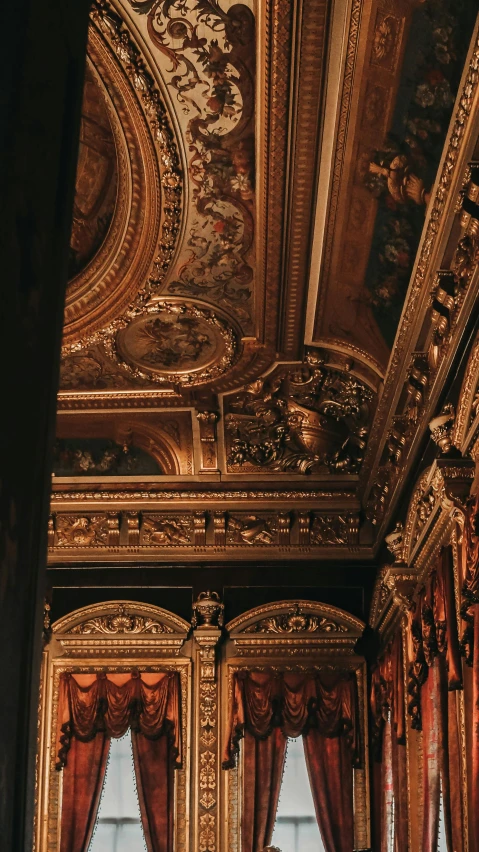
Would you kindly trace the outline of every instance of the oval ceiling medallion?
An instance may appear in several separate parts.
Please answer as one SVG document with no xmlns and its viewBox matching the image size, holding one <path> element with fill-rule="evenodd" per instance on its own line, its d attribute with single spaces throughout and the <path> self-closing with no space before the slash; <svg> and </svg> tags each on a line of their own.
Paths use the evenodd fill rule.
<svg viewBox="0 0 479 852">
<path fill-rule="evenodd" d="M 64 345 L 68 348 L 80 341 L 85 344 L 98 330 L 114 322 L 126 311 L 147 301 L 163 280 L 174 254 L 181 223 L 181 174 L 177 143 L 162 99 L 142 57 L 118 18 L 112 12 L 110 17 L 94 17 L 89 30 L 87 67 L 84 88 L 70 253 L 69 275 L 65 308 Z"/>
<path fill-rule="evenodd" d="M 237 335 L 228 322 L 210 309 L 194 304 L 171 300 L 160 300 L 149 306 L 147 312 L 136 317 L 124 328 L 119 331 L 116 338 L 116 354 L 133 374 L 157 382 L 166 382 L 190 386 L 204 383 L 217 378 L 226 372 L 234 363 L 237 353 Z"/>
</svg>

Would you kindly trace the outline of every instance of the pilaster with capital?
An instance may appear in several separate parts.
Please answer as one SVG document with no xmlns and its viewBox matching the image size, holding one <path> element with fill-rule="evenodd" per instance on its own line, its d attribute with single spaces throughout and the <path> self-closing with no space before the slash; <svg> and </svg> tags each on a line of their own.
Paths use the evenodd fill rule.
<svg viewBox="0 0 479 852">
<path fill-rule="evenodd" d="M 220 415 L 214 411 L 197 411 L 196 415 L 199 425 L 201 456 L 201 461 L 200 474 L 209 474 L 219 472 L 218 465 L 217 438 L 217 429 L 216 425 Z"/>
<path fill-rule="evenodd" d="M 196 723 L 196 764 L 195 805 L 196 810 L 194 848 L 196 852 L 217 852 L 219 845 L 219 803 L 218 799 L 220 766 L 218 720 L 218 710 L 219 694 L 217 674 L 217 648 L 223 623 L 223 606 L 217 593 L 208 591 L 200 594 L 193 607 L 193 617 L 192 621 L 195 646 L 196 687 L 195 691 Z"/>
</svg>

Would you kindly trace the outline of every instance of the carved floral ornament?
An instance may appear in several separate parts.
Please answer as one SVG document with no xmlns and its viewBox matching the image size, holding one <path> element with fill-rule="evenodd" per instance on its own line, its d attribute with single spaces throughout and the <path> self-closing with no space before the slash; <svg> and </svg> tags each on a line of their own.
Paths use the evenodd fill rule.
<svg viewBox="0 0 479 852">
<path fill-rule="evenodd" d="M 374 392 L 352 374 L 325 366 L 322 358 L 313 353 L 305 363 L 278 370 L 266 379 L 259 379 L 226 401 L 227 411 L 225 418 L 227 436 L 228 466 L 229 471 L 251 470 L 259 467 L 278 472 L 295 471 L 302 473 L 325 471 L 341 473 L 354 473 L 359 470 L 366 447 Z"/>
<path fill-rule="evenodd" d="M 243 633 L 266 633 L 279 634 L 286 633 L 291 634 L 303 632 L 310 633 L 314 632 L 333 633 L 348 633 L 348 628 L 344 625 L 332 619 L 324 616 L 312 615 L 302 609 L 301 605 L 298 603 L 290 607 L 288 612 L 265 618 L 244 629 Z"/>
<path fill-rule="evenodd" d="M 188 634 L 190 626 L 187 622 L 170 612 L 154 606 L 128 601 L 113 601 L 82 608 L 55 622 L 52 626 L 52 633 L 59 635 L 82 637 L 97 636 L 133 636 L 143 634 L 163 635 Z M 228 632 L 250 634 L 331 634 L 360 635 L 364 626 L 360 620 L 334 607 L 308 601 L 283 601 L 262 606 L 241 615 L 226 626 Z M 224 622 L 224 605 L 216 591 L 201 592 L 194 604 L 191 626 L 201 629 L 222 627 Z"/>
<path fill-rule="evenodd" d="M 255 608 L 241 615 L 226 625 L 226 629 L 233 638 L 243 636 L 247 637 L 255 635 L 262 635 L 266 638 L 308 635 L 312 638 L 316 636 L 342 636 L 350 638 L 358 638 L 362 633 L 364 625 L 360 620 L 347 613 L 332 606 L 308 601 L 281 601 Z"/>
<path fill-rule="evenodd" d="M 113 635 L 125 633 L 131 634 L 150 633 L 154 634 L 161 633 L 174 633 L 172 628 L 154 619 L 130 613 L 124 604 L 119 604 L 117 611 L 113 614 L 104 616 L 100 616 L 81 623 L 66 631 L 71 634 L 100 634 Z"/>
<path fill-rule="evenodd" d="M 133 638 L 138 635 L 163 636 L 187 635 L 189 628 L 189 624 L 179 617 L 159 607 L 132 601 L 113 601 L 82 608 L 56 621 L 52 626 L 53 634 L 88 638 L 97 636 L 110 637 L 124 636 Z"/>
</svg>

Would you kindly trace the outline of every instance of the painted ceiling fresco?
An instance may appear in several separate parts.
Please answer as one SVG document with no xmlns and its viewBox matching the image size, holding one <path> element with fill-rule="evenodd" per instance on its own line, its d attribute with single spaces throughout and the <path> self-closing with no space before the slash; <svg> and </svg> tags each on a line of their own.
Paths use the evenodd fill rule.
<svg viewBox="0 0 479 852">
<path fill-rule="evenodd" d="M 144 18 L 151 43 L 159 51 L 158 59 L 184 134 L 190 197 L 183 244 L 175 263 L 166 291 L 205 299 L 234 313 L 245 335 L 253 331 L 255 188 L 255 24 L 253 12 L 246 5 L 190 0 L 165 3 L 161 0 L 130 0 L 132 8 Z"/>
<path fill-rule="evenodd" d="M 157 461 L 141 449 L 126 443 L 122 445 L 110 440 L 94 438 L 80 439 L 63 439 L 57 438 L 54 448 L 53 474 L 58 477 L 83 476 L 134 476 L 157 475 L 162 473 Z"/>
<path fill-rule="evenodd" d="M 380 4 L 371 17 L 362 79 L 357 81 L 357 111 L 348 132 L 349 144 L 343 166 L 336 212 L 331 212 L 327 228 L 335 230 L 329 243 L 327 238 L 315 335 L 316 340 L 338 342 L 360 348 L 383 373 L 387 366 L 402 310 L 453 108 L 476 17 L 476 5 L 465 0 L 434 0 L 412 3 L 400 1 L 394 4 Z"/>
<path fill-rule="evenodd" d="M 360 168 L 364 169 L 364 184 L 379 201 L 365 281 L 370 294 L 373 313 L 388 346 L 392 348 L 424 222 L 425 214 L 436 175 L 475 19 L 473 4 L 454 0 L 430 0 L 415 10 L 412 19 L 391 126 L 383 144 L 368 163 L 362 162 Z M 388 36 L 386 21 L 383 25 L 385 52 Z"/>
</svg>

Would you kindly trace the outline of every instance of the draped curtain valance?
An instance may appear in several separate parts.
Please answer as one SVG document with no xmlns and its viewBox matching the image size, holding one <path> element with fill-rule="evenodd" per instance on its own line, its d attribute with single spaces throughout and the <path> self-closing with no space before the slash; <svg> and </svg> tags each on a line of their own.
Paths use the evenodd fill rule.
<svg viewBox="0 0 479 852">
<path fill-rule="evenodd" d="M 150 673 L 133 670 L 125 673 L 107 672 L 83 674 L 63 673 L 60 681 L 57 769 L 63 770 L 63 783 L 60 852 L 86 852 L 90 846 L 106 771 L 110 740 L 123 736 L 130 727 L 135 773 L 143 831 L 148 852 L 172 852 L 174 840 L 174 768 L 181 763 L 181 725 L 179 672 Z"/>
<path fill-rule="evenodd" d="M 122 737 L 129 728 L 153 741 L 166 734 L 172 746 L 171 753 L 176 765 L 181 764 L 180 695 L 179 674 L 175 672 L 153 673 L 134 671 L 126 673 L 105 673 L 79 674 L 63 673 L 61 677 L 59 706 L 58 769 L 65 767 L 73 736 L 81 742 L 89 742 L 101 731 L 108 737 Z"/>
<path fill-rule="evenodd" d="M 479 848 L 479 643 L 478 639 L 479 619 L 479 490 L 470 500 L 467 509 L 464 530 L 463 543 L 466 566 L 465 576 L 462 593 L 461 615 L 465 622 L 465 629 L 462 637 L 461 648 L 467 664 L 472 667 L 472 749 L 471 812 L 471 830 L 473 838 L 474 848 Z"/>
<path fill-rule="evenodd" d="M 332 671 L 322 670 L 308 673 L 258 671 L 241 671 L 234 674 L 228 731 L 223 759 L 224 768 L 233 767 L 239 741 L 246 732 L 259 739 L 267 738 L 278 727 L 286 737 L 296 737 L 314 728 L 323 736 L 328 738 L 344 736 L 350 745 L 352 762 L 357 765 L 359 761 L 359 737 L 357 687 L 354 673 L 347 671 Z"/>
<path fill-rule="evenodd" d="M 407 848 L 408 824 L 407 783 L 405 737 L 405 693 L 402 633 L 398 632 L 385 650 L 372 673 L 370 704 L 372 719 L 372 749 L 374 756 L 375 821 L 376 848 L 382 850 L 393 832 L 396 839 L 395 849 L 401 850 Z"/>
</svg>

